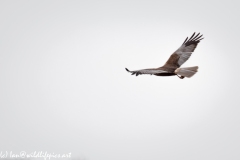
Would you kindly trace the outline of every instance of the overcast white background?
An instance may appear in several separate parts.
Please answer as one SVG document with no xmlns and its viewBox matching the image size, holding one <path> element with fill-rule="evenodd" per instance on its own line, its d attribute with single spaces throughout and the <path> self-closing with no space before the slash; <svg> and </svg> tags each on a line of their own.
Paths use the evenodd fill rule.
<svg viewBox="0 0 240 160">
<path fill-rule="evenodd" d="M 235 160 L 240 159 L 240 139 L 239 63 L 240 13 L 238 0 L 203 0 L 199 1 L 187 0 L 179 1 L 175 0 L 163 1 L 148 0 L 88 1 L 45 0 L 31 1 L 14 1 L 0 0 L 0 124 L 1 128 L 0 145 L 0 151 L 26 152 L 43 151 L 58 153 L 72 153 L 72 157 L 89 160 L 214 160 Z M 139 76 L 135 77 L 126 72 L 124 68 L 127 67 L 131 70 L 163 66 L 168 58 L 182 43 L 186 37 L 191 35 L 194 31 L 203 33 L 205 39 L 201 41 L 192 56 L 183 66 L 187 67 L 199 65 L 199 71 L 195 76 L 189 79 L 180 79 L 176 77 Z"/>
</svg>

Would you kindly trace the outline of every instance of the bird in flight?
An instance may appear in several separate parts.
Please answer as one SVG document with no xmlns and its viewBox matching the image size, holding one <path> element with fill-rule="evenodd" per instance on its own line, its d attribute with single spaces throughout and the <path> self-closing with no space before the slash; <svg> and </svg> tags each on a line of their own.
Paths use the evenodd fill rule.
<svg viewBox="0 0 240 160">
<path fill-rule="evenodd" d="M 195 31 L 192 36 L 188 39 L 188 36 L 185 40 L 181 46 L 174 52 L 163 66 L 158 68 L 152 68 L 139 70 L 131 71 L 126 68 L 125 69 L 133 75 L 139 76 L 137 75 L 147 74 L 159 76 L 176 76 L 176 75 L 181 79 L 183 79 L 185 77 L 189 78 L 193 76 L 197 71 L 199 66 L 180 68 L 180 66 L 188 60 L 200 41 L 204 38 L 201 37 L 204 36 L 199 34 L 201 33 L 199 33 L 195 35 Z"/>
</svg>

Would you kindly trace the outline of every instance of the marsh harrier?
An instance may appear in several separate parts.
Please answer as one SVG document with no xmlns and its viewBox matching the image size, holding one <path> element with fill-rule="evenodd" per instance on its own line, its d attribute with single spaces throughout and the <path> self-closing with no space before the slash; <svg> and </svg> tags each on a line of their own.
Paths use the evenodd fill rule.
<svg viewBox="0 0 240 160">
<path fill-rule="evenodd" d="M 180 66 L 188 60 L 200 41 L 204 38 L 201 37 L 204 36 L 199 34 L 195 35 L 195 31 L 192 36 L 188 39 L 188 36 L 183 43 L 180 48 L 179 48 L 172 54 L 168 60 L 162 67 L 156 68 L 143 69 L 141 70 L 129 71 L 126 67 L 125 69 L 129 72 L 133 74 L 131 75 L 135 75 L 137 76 L 143 74 L 147 74 L 159 76 L 173 76 L 177 75 L 177 76 L 182 79 L 185 77 L 191 78 L 197 71 L 199 66 L 180 68 Z"/>
</svg>

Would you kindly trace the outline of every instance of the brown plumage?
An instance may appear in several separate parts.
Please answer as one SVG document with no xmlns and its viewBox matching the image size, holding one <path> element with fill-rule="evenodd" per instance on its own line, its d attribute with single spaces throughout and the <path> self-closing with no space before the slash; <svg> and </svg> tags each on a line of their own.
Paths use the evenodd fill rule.
<svg viewBox="0 0 240 160">
<path fill-rule="evenodd" d="M 197 72 L 198 68 L 197 66 L 194 67 L 178 68 L 189 59 L 191 55 L 194 51 L 198 44 L 203 38 L 200 37 L 204 36 L 199 34 L 195 35 L 195 31 L 192 36 L 188 39 L 188 36 L 185 40 L 179 49 L 178 49 L 174 52 L 163 66 L 158 68 L 143 69 L 141 70 L 130 71 L 126 68 L 127 71 L 137 76 L 143 74 L 147 74 L 159 76 L 173 76 L 177 75 L 177 76 L 182 79 L 185 77 L 191 78 L 189 77 L 191 77 Z"/>
</svg>

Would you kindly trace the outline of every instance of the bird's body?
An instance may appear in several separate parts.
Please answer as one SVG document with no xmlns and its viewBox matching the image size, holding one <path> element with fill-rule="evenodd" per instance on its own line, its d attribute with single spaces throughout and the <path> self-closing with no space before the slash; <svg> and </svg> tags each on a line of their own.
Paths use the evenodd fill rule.
<svg viewBox="0 0 240 160">
<path fill-rule="evenodd" d="M 188 40 L 188 37 L 187 37 L 179 49 L 176 50 L 170 57 L 166 63 L 162 67 L 156 68 L 142 69 L 140 70 L 130 71 L 126 68 L 127 71 L 137 76 L 143 74 L 147 74 L 159 76 L 177 76 L 182 79 L 185 77 L 191 78 L 190 77 L 192 76 L 197 72 L 198 68 L 197 66 L 193 67 L 180 68 L 181 65 L 188 60 L 192 53 L 195 49 L 198 44 L 203 38 L 201 38 L 202 36 L 203 35 L 199 36 L 200 33 L 198 33 L 195 37 L 195 32 Z"/>
</svg>

